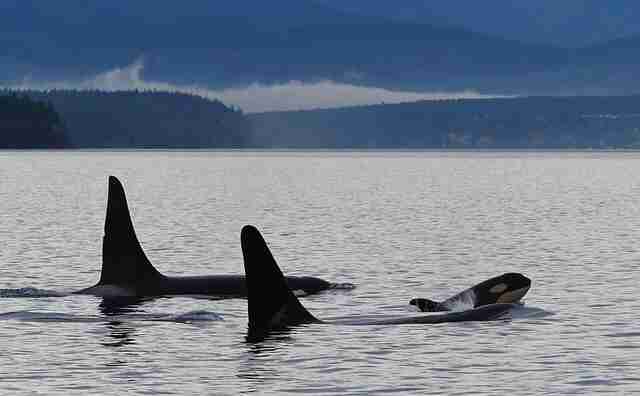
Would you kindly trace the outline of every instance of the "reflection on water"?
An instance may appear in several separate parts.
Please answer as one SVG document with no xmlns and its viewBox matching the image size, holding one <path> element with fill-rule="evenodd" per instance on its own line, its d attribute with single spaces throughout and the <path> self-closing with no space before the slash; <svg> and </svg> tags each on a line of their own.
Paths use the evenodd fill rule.
<svg viewBox="0 0 640 396">
<path fill-rule="evenodd" d="M 135 313 L 139 312 L 139 307 L 146 301 L 151 300 L 138 297 L 104 297 L 100 303 L 98 308 L 101 313 L 106 316 L 115 316 Z M 135 328 L 129 323 L 115 320 L 104 323 L 108 331 L 105 341 L 100 344 L 107 347 L 121 347 L 135 343 L 134 337 L 135 333 Z"/>
<path fill-rule="evenodd" d="M 104 324 L 108 331 L 105 341 L 101 342 L 101 345 L 108 347 L 120 347 L 136 343 L 134 338 L 136 330 L 132 325 L 124 322 L 116 321 L 111 321 Z"/>
<path fill-rule="evenodd" d="M 104 297 L 99 305 L 99 311 L 107 316 L 118 315 L 140 312 L 140 308 L 145 302 L 154 300 L 153 298 L 145 297 Z"/>
<path fill-rule="evenodd" d="M 295 340 L 290 336 L 292 328 L 281 328 L 272 330 L 268 332 L 255 333 L 247 331 L 247 335 L 243 346 L 244 352 L 241 358 L 241 363 L 237 368 L 236 377 L 242 380 L 249 391 L 256 392 L 261 391 L 267 386 L 275 381 L 279 381 L 283 376 L 284 372 L 286 376 L 287 369 L 282 367 L 279 363 L 274 363 L 273 360 L 289 352 L 291 348 L 295 348 Z"/>
<path fill-rule="evenodd" d="M 248 327 L 245 339 L 246 343 L 252 347 L 248 351 L 252 353 L 258 354 L 277 349 L 279 345 L 283 342 L 291 340 L 290 334 L 291 332 L 291 328 L 287 327 L 275 329 L 253 329 Z"/>
</svg>

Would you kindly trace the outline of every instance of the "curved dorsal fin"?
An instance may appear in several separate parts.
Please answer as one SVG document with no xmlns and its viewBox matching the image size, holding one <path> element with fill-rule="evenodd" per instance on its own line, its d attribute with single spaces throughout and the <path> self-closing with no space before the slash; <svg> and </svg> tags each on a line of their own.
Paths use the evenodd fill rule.
<svg viewBox="0 0 640 396">
<path fill-rule="evenodd" d="M 135 233 L 129 211 L 123 186 L 116 177 L 110 175 L 109 180 L 107 209 L 104 230 L 102 257 L 102 269 L 99 284 L 125 284 L 134 285 L 144 279 L 161 275 L 153 266 L 144 253 Z"/>
<path fill-rule="evenodd" d="M 304 308 L 287 284 L 283 275 L 260 232 L 254 227 L 246 224 L 241 231 L 241 241 L 246 277 L 248 300 L 249 332 L 254 333 L 266 332 L 271 329 L 282 328 L 287 326 L 305 323 L 318 322 L 318 320 Z"/>
</svg>

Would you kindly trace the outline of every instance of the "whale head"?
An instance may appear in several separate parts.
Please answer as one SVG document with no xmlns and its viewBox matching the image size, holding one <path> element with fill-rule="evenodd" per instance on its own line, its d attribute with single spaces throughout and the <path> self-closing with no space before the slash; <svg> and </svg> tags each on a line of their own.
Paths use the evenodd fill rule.
<svg viewBox="0 0 640 396">
<path fill-rule="evenodd" d="M 477 285 L 472 288 L 476 298 L 475 305 L 477 306 L 498 303 L 515 303 L 521 300 L 527 293 L 531 286 L 531 280 L 527 277 L 519 273 L 505 273 L 505 274 L 489 279 Z"/>
</svg>

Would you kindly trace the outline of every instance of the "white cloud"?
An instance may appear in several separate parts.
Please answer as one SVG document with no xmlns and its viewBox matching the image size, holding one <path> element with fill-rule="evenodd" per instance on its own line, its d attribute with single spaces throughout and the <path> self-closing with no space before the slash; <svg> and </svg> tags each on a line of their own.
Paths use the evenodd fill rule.
<svg viewBox="0 0 640 396">
<path fill-rule="evenodd" d="M 282 84 L 268 85 L 256 83 L 246 86 L 217 90 L 195 85 L 181 85 L 164 82 L 144 80 L 142 76 L 144 65 L 143 60 L 138 60 L 130 65 L 113 69 L 88 79 L 77 81 L 37 82 L 31 79 L 25 79 L 20 83 L 9 87 L 19 89 L 95 89 L 109 91 L 134 90 L 150 90 L 189 93 L 207 98 L 220 100 L 226 104 L 238 107 L 249 113 L 284 110 L 298 110 L 372 104 L 408 102 L 422 100 L 431 100 L 496 97 L 480 94 L 472 90 L 457 92 L 418 92 L 394 91 L 380 88 L 350 85 L 327 80 L 310 83 L 298 81 L 291 81 Z"/>
</svg>

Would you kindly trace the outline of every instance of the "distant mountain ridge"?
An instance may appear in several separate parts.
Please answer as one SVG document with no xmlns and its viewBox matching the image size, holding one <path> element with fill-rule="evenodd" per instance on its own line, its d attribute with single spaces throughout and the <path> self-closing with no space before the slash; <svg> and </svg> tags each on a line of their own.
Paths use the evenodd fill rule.
<svg viewBox="0 0 640 396">
<path fill-rule="evenodd" d="M 640 24 L 636 23 L 640 16 L 640 3 L 633 0 L 547 0 L 525 1 L 501 0 L 456 0 L 442 1 L 420 0 L 404 0 L 400 2 L 393 2 L 385 0 L 315 0 L 335 9 L 363 15 L 383 16 L 399 20 L 431 24 L 437 26 L 459 26 L 474 31 L 524 42 L 570 47 L 584 47 L 605 42 L 640 33 Z"/>
<path fill-rule="evenodd" d="M 183 3 L 165 0 L 90 2 L 79 0 L 52 2 L 33 0 L 5 0 L 0 5 L 0 78 L 4 84 L 25 77 L 36 79 L 77 79 L 129 64 L 140 57 L 145 59 L 144 77 L 150 79 L 220 88 L 260 82 L 268 84 L 292 81 L 313 81 L 324 80 L 395 89 L 428 90 L 476 89 L 483 92 L 517 94 L 630 93 L 640 90 L 640 81 L 629 76 L 630 71 L 640 64 L 640 54 L 632 41 L 628 46 L 615 49 L 616 56 L 612 59 L 609 54 L 621 41 L 575 50 L 568 50 L 548 45 L 528 44 L 459 27 L 444 27 L 417 21 L 395 20 L 387 17 L 357 15 L 309 0 L 275 0 L 268 2 L 245 0 L 226 2 L 195 0 Z"/>
<path fill-rule="evenodd" d="M 176 2 L 141 0 L 135 1 L 89 2 L 70 0 L 62 2 L 43 2 L 35 0 L 8 0 L 0 11 L 0 46 L 4 48 L 5 56 L 23 64 L 30 64 L 35 72 L 49 70 L 56 75 L 67 76 L 100 71 L 128 63 L 144 55 L 149 77 L 176 81 L 203 82 L 213 85 L 261 81 L 266 82 L 319 79 L 345 80 L 350 75 L 360 75 L 366 84 L 396 85 L 400 72 L 406 76 L 398 85 L 414 83 L 431 75 L 449 74 L 451 69 L 473 75 L 484 75 L 496 65 L 497 73 L 513 69 L 523 72 L 531 71 L 531 66 L 562 63 L 562 53 L 542 46 L 524 46 L 519 43 L 472 33 L 459 28 L 436 28 L 427 24 L 401 23 L 377 17 L 360 17 L 339 12 L 307 0 L 275 0 L 268 3 L 246 0 L 216 2 L 197 0 L 178 6 Z"/>
<path fill-rule="evenodd" d="M 602 97 L 536 97 L 493 99 L 471 99 L 432 101 L 319 110 L 276 112 L 249 115 L 255 133 L 250 145 L 268 148 L 343 148 L 376 149 L 579 149 L 640 148 L 640 96 Z"/>
</svg>

